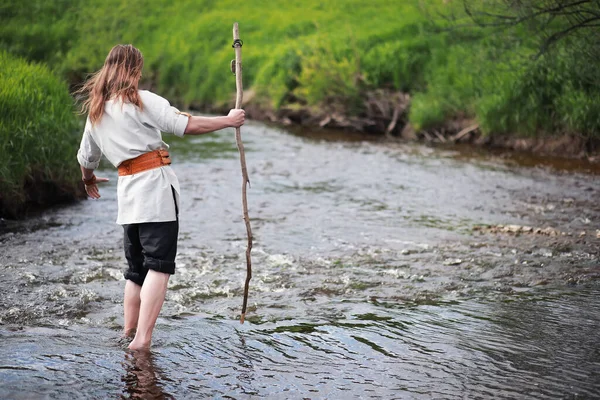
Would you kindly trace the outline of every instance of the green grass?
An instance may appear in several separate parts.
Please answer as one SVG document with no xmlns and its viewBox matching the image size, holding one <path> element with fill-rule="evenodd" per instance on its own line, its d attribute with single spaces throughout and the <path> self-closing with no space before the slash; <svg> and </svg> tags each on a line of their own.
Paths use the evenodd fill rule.
<svg viewBox="0 0 600 400">
<path fill-rule="evenodd" d="M 34 60 L 47 62 L 55 71 L 72 83 L 79 82 L 101 66 L 109 49 L 116 43 L 134 43 L 145 55 L 144 83 L 182 107 L 222 108 L 231 103 L 235 86 L 234 78 L 229 71 L 229 61 L 233 58 L 231 25 L 239 21 L 243 41 L 244 85 L 256 93 L 254 100 L 267 107 L 277 108 L 292 102 L 313 107 L 335 104 L 351 112 L 360 112 L 364 91 L 380 88 L 409 92 L 413 98 L 409 119 L 418 130 L 434 127 L 456 117 L 475 118 L 487 134 L 517 133 L 523 135 L 577 133 L 586 136 L 600 136 L 598 87 L 582 84 L 583 59 L 571 51 L 571 44 L 565 41 L 553 53 L 534 60 L 540 39 L 525 27 L 502 31 L 476 28 L 448 29 L 469 21 L 460 11 L 461 2 L 444 2 L 440 0 L 370 0 L 321 1 L 313 0 L 277 2 L 263 0 L 245 1 L 183 0 L 175 2 L 164 0 L 59 0 L 51 2 L 34 0 L 25 6 L 15 0 L 1 6 L 0 45 L 12 52 Z M 456 23 L 447 22 L 441 15 L 458 15 Z"/>
<path fill-rule="evenodd" d="M 78 122 L 73 110 L 72 101 L 65 83 L 59 79 L 45 66 L 29 63 L 0 50 L 0 107 L 2 114 L 0 121 L 0 152 L 2 159 L 0 166 L 0 216 L 15 216 L 23 211 L 25 205 L 52 203 L 58 199 L 73 198 L 76 191 L 75 183 L 78 176 L 78 168 L 75 159 L 78 143 Z"/>
</svg>

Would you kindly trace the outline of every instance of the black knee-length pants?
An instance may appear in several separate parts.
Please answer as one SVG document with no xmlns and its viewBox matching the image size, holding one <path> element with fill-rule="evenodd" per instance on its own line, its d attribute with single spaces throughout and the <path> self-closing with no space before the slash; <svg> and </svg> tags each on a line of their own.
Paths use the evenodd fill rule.
<svg viewBox="0 0 600 400">
<path fill-rule="evenodd" d="M 124 251 L 128 264 L 128 268 L 124 275 L 125 279 L 128 279 L 141 286 L 143 283 L 149 270 L 170 274 L 174 274 L 175 270 L 175 259 L 177 251 L 177 247 L 179 224 L 177 215 L 176 221 L 140 223 L 123 225 L 124 231 Z M 175 200 L 176 214 L 178 214 L 177 202 Z"/>
<path fill-rule="evenodd" d="M 124 275 L 126 280 L 128 279 L 141 286 L 143 283 L 147 274 L 150 269 L 156 271 L 170 274 L 174 274 L 175 270 L 175 258 L 177 250 L 178 221 L 171 221 L 169 222 L 143 223 L 124 225 L 124 248 L 125 254 L 128 264 L 128 268 Z"/>
</svg>

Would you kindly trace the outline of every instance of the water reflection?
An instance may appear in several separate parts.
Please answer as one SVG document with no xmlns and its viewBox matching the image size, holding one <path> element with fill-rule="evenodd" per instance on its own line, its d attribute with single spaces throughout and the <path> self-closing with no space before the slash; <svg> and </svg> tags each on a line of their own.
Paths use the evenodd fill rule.
<svg viewBox="0 0 600 400">
<path fill-rule="evenodd" d="M 234 354 L 235 362 L 236 365 L 233 368 L 235 372 L 236 378 L 239 383 L 234 389 L 246 395 L 256 395 L 260 393 L 254 387 L 256 377 L 254 365 L 251 354 L 252 354 L 252 350 L 246 343 L 245 334 L 239 330 L 235 330 L 236 335 L 239 340 L 239 345 Z"/>
<path fill-rule="evenodd" d="M 155 355 L 149 351 L 136 351 L 134 352 L 126 352 L 123 364 L 125 371 L 122 380 L 125 384 L 124 394 L 120 398 L 143 399 L 157 400 L 160 399 L 175 399 L 172 395 L 168 393 L 164 390 L 164 372 L 156 366 Z"/>
</svg>

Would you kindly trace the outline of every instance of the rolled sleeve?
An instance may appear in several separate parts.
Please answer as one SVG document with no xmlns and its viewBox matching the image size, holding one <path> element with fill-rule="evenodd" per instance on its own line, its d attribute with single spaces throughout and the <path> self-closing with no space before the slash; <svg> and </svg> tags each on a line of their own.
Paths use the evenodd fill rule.
<svg viewBox="0 0 600 400">
<path fill-rule="evenodd" d="M 77 159 L 80 165 L 88 169 L 97 169 L 99 165 L 102 154 L 101 150 L 92 137 L 89 131 L 90 124 L 89 119 L 86 122 L 86 128 L 83 135 L 77 155 Z"/>
<path fill-rule="evenodd" d="M 144 112 L 155 127 L 163 132 L 175 134 L 176 136 L 183 137 L 187 126 L 189 117 L 182 113 L 181 114 L 177 108 L 171 106 L 167 99 L 148 91 L 140 91 L 144 108 Z"/>
<path fill-rule="evenodd" d="M 176 136 L 183 137 L 189 120 L 189 118 L 187 115 L 178 113 L 177 116 L 175 123 L 175 128 L 172 133 L 176 135 Z"/>
</svg>

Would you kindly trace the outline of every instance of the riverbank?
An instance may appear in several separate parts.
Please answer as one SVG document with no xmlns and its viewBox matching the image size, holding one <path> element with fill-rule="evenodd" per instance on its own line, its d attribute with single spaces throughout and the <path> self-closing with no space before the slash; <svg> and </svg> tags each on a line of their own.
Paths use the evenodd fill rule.
<svg viewBox="0 0 600 400">
<path fill-rule="evenodd" d="M 363 103 L 359 112 L 350 113 L 342 106 L 330 105 L 323 107 L 311 107 L 298 104 L 293 104 L 274 109 L 255 101 L 256 95 L 252 89 L 245 93 L 244 108 L 249 118 L 259 121 L 272 123 L 289 128 L 318 131 L 323 129 L 364 134 L 376 140 L 382 138 L 393 141 L 412 141 L 435 145 L 471 144 L 489 150 L 505 150 L 531 154 L 535 156 L 547 156 L 568 159 L 586 160 L 592 163 L 600 163 L 600 140 L 595 137 L 586 137 L 575 134 L 550 134 L 528 135 L 509 133 L 492 135 L 483 133 L 478 122 L 471 118 L 453 118 L 428 129 L 415 130 L 409 118 L 411 98 L 409 94 L 379 90 L 365 94 Z M 210 108 L 213 113 L 224 113 L 229 110 L 225 108 Z"/>
</svg>

